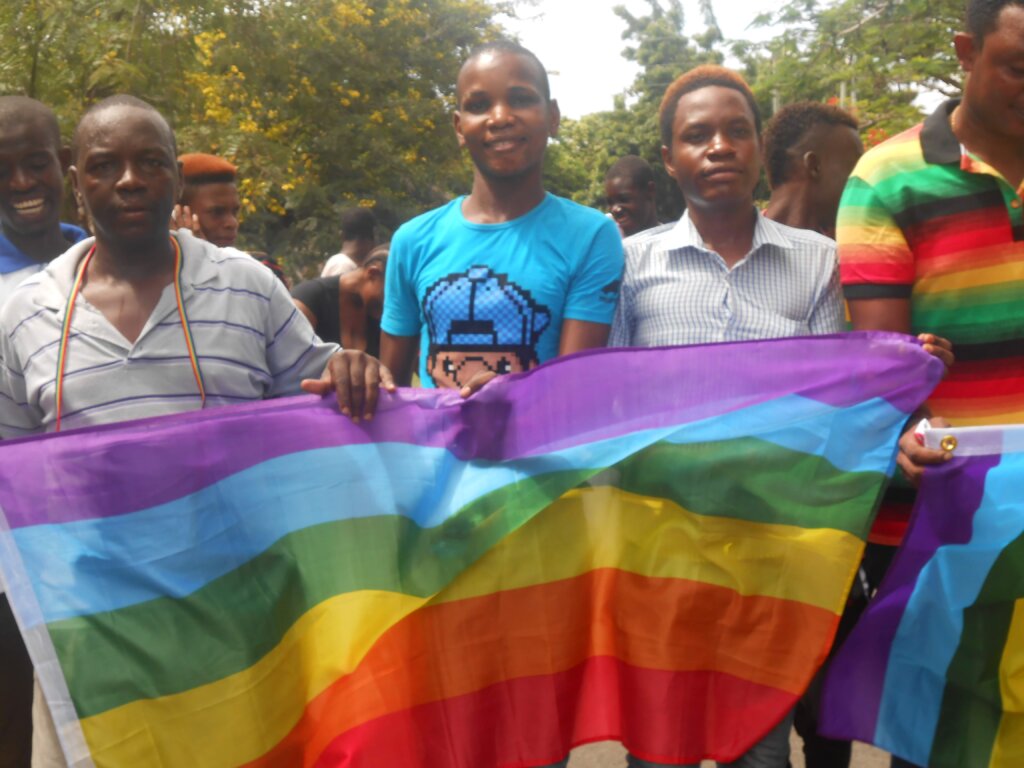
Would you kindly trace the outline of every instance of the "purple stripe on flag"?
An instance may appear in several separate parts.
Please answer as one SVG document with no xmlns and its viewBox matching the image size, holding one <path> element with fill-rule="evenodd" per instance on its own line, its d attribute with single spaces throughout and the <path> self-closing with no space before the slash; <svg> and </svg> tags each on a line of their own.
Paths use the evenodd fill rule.
<svg viewBox="0 0 1024 768">
<path fill-rule="evenodd" d="M 911 338 L 894 334 L 845 334 L 837 336 L 638 350 L 599 350 L 557 360 L 518 376 L 503 377 L 467 401 L 452 391 L 404 390 L 394 397 L 383 393 L 377 416 L 369 424 L 353 425 L 339 415 L 329 400 L 316 404 L 309 398 L 296 398 L 291 405 L 259 403 L 151 419 L 18 441 L 17 461 L 0 461 L 0 502 L 10 527 L 112 516 L 150 507 L 192 493 L 240 470 L 288 453 L 347 444 L 398 442 L 448 448 L 460 459 L 500 460 L 536 455 L 642 430 L 676 426 L 795 394 L 839 407 L 882 396 L 902 411 L 911 411 L 937 382 L 943 367 Z M 151 434 L 173 432 L 171 442 L 188 458 L 169 468 L 152 446 Z M 261 419 L 261 433 L 275 436 L 271 442 L 252 437 L 251 419 Z M 64 467 L 60 483 L 49 482 L 52 465 Z M 81 467 L 79 476 L 68 477 L 68 467 Z M 100 472 L 94 461 L 80 457 L 94 457 L 105 465 Z M 109 483 L 112 466 L 118 482 Z"/>
<path fill-rule="evenodd" d="M 942 546 L 966 543 L 971 539 L 974 515 L 944 514 L 945 510 L 977 510 L 981 502 L 987 472 L 999 463 L 999 455 L 952 460 L 949 464 L 927 471 L 919 491 L 908 533 L 866 614 L 859 621 L 831 663 L 824 688 L 821 730 L 823 735 L 874 743 L 879 712 L 885 692 L 884 687 L 892 644 L 921 571 Z"/>
</svg>

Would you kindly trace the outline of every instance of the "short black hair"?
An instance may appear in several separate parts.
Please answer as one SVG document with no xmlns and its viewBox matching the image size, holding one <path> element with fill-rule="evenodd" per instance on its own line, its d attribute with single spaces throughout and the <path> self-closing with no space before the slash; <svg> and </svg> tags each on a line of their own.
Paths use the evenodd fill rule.
<svg viewBox="0 0 1024 768">
<path fill-rule="evenodd" d="M 54 149 L 59 152 L 62 146 L 60 131 L 57 117 L 51 108 L 38 100 L 21 95 L 0 96 L 0 132 L 4 131 L 25 121 L 35 118 L 41 120 L 51 134 Z"/>
<path fill-rule="evenodd" d="M 627 155 L 616 161 L 608 170 L 605 176 L 606 183 L 615 178 L 628 178 L 634 187 L 643 188 L 655 182 L 654 172 L 649 163 L 641 157 L 634 155 Z"/>
<path fill-rule="evenodd" d="M 659 121 L 662 143 L 666 147 L 672 147 L 672 128 L 675 114 L 679 101 L 683 95 L 711 86 L 718 86 L 733 89 L 742 95 L 748 103 L 754 118 L 756 131 L 760 135 L 762 128 L 762 120 L 760 110 L 747 83 L 738 73 L 718 65 L 700 65 L 681 75 L 668 86 L 661 102 L 659 110 Z"/>
<path fill-rule="evenodd" d="M 78 154 L 81 149 L 81 136 L 82 126 L 94 115 L 111 108 L 126 106 L 150 112 L 156 115 L 167 128 L 171 143 L 171 148 L 174 158 L 178 155 L 174 132 L 166 118 L 154 106 L 143 100 L 128 94 L 115 94 L 91 105 L 80 118 L 72 134 L 71 148 L 73 161 L 77 163 Z"/>
<path fill-rule="evenodd" d="M 781 109 L 768 121 L 764 131 L 764 160 L 769 186 L 773 188 L 786 182 L 792 169 L 789 162 L 789 152 L 803 140 L 815 126 L 823 124 L 831 126 L 846 126 L 856 131 L 860 128 L 857 120 L 849 113 L 838 107 L 817 102 L 804 101 L 787 105 Z"/>
<path fill-rule="evenodd" d="M 357 239 L 374 239 L 374 231 L 377 221 L 372 211 L 367 208 L 358 207 L 344 210 L 340 215 L 341 231 L 343 241 Z"/>
<path fill-rule="evenodd" d="M 377 265 L 383 269 L 387 267 L 386 266 L 390 250 L 390 242 L 376 245 L 372 250 L 370 250 L 365 259 L 361 265 L 364 269 L 373 265 Z"/>
<path fill-rule="evenodd" d="M 537 84 L 546 102 L 550 100 L 550 85 L 546 69 L 535 53 L 515 41 L 503 38 L 499 38 L 491 41 L 485 42 L 474 47 L 460 68 L 460 72 L 474 59 L 485 53 L 507 53 L 522 56 L 531 60 L 536 66 L 538 75 Z"/>
<path fill-rule="evenodd" d="M 1024 5 L 1024 0 L 967 0 L 966 9 L 966 21 L 967 31 L 974 37 L 976 47 L 982 47 L 984 38 L 996 29 L 998 22 L 998 18 L 1004 7 L 1012 5 Z"/>
</svg>

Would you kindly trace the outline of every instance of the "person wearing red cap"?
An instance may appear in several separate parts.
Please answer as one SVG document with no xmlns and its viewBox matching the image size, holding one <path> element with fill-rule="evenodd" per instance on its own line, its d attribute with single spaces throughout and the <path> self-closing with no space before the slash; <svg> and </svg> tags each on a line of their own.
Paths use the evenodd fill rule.
<svg viewBox="0 0 1024 768">
<path fill-rule="evenodd" d="M 237 167 L 226 160 L 211 154 L 191 153 L 179 156 L 185 183 L 181 198 L 181 205 L 175 208 L 174 225 L 191 229 L 194 234 L 220 247 L 233 247 L 238 234 L 240 201 L 236 186 Z"/>
</svg>

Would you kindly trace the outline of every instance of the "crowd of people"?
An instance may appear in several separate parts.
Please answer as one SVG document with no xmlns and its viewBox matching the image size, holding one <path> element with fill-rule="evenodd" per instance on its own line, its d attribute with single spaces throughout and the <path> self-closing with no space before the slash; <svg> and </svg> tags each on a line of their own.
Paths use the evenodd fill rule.
<svg viewBox="0 0 1024 768">
<path fill-rule="evenodd" d="M 543 186 L 543 156 L 561 118 L 543 66 L 534 54 L 514 42 L 496 41 L 475 49 L 458 72 L 454 131 L 475 167 L 471 192 L 402 225 L 389 244 L 376 244 L 373 213 L 360 209 L 345 213 L 340 252 L 328 260 L 320 277 L 289 289 L 272 259 L 234 249 L 239 211 L 235 166 L 210 154 L 178 154 L 174 133 L 158 109 L 125 94 L 97 102 L 82 116 L 66 149 L 52 110 L 25 96 L 0 96 L 0 435 L 6 438 L 293 394 L 335 392 L 340 410 L 355 421 L 372 418 L 383 389 L 412 385 L 456 388 L 467 398 L 496 376 L 523 371 L 558 356 L 605 346 L 662 346 L 839 333 L 851 328 L 912 333 L 949 367 L 948 375 L 900 440 L 899 466 L 913 485 L 926 467 L 951 457 L 917 444 L 912 427 L 922 418 L 961 425 L 1021 421 L 1024 307 L 1014 292 L 1024 274 L 1024 2 L 969 0 L 965 31 L 952 41 L 967 77 L 962 98 L 943 103 L 926 121 L 863 154 L 856 118 L 836 107 L 808 102 L 786 106 L 764 126 L 757 101 L 739 74 L 710 64 L 684 73 L 668 86 L 658 112 L 662 161 L 687 205 L 678 222 L 659 223 L 653 169 L 640 157 L 621 158 L 605 176 L 608 215 L 551 194 Z M 5 599 L 0 606 L 0 766 L 64 765 L 39 687 L 34 709 L 31 665 Z M 850 610 L 851 621 L 876 584 L 903 531 L 908 484 L 882 509 Z M 815 686 L 794 713 L 810 767 L 849 765 L 850 745 L 818 737 Z M 782 768 L 787 765 L 793 712 L 734 764 L 743 768 Z M 60 222 L 66 172 L 87 229 Z M 755 207 L 754 190 L 764 169 L 772 194 L 763 212 Z M 660 765 L 629 756 L 633 768 Z"/>
</svg>

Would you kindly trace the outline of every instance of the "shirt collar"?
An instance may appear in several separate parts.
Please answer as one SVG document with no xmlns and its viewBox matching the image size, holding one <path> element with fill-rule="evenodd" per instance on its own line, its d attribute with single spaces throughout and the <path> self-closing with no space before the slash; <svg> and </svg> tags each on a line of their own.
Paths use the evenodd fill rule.
<svg viewBox="0 0 1024 768">
<path fill-rule="evenodd" d="M 89 237 L 74 245 L 48 265 L 41 274 L 37 300 L 40 305 L 55 310 L 62 309 L 72 289 L 79 263 L 95 242 L 95 237 Z M 188 231 L 183 229 L 173 233 L 181 245 L 183 262 L 182 279 L 182 295 L 186 298 L 194 287 L 215 280 L 218 274 L 217 257 L 220 249 L 204 240 L 195 237 Z"/>
<path fill-rule="evenodd" d="M 683 215 L 675 225 L 665 233 L 660 245 L 661 250 L 668 251 L 692 248 L 708 253 L 712 252 L 705 247 L 703 239 L 688 215 L 688 211 L 684 211 Z M 790 244 L 779 225 L 759 213 L 752 207 L 756 214 L 755 225 L 752 242 L 751 255 L 763 247 L 768 246 L 784 249 L 788 248 Z"/>
<path fill-rule="evenodd" d="M 960 103 L 958 99 L 952 99 L 943 103 L 930 115 L 924 121 L 920 135 L 920 141 L 924 159 L 930 164 L 959 164 L 961 160 L 961 144 L 953 132 L 950 121 L 952 112 Z"/>
</svg>

